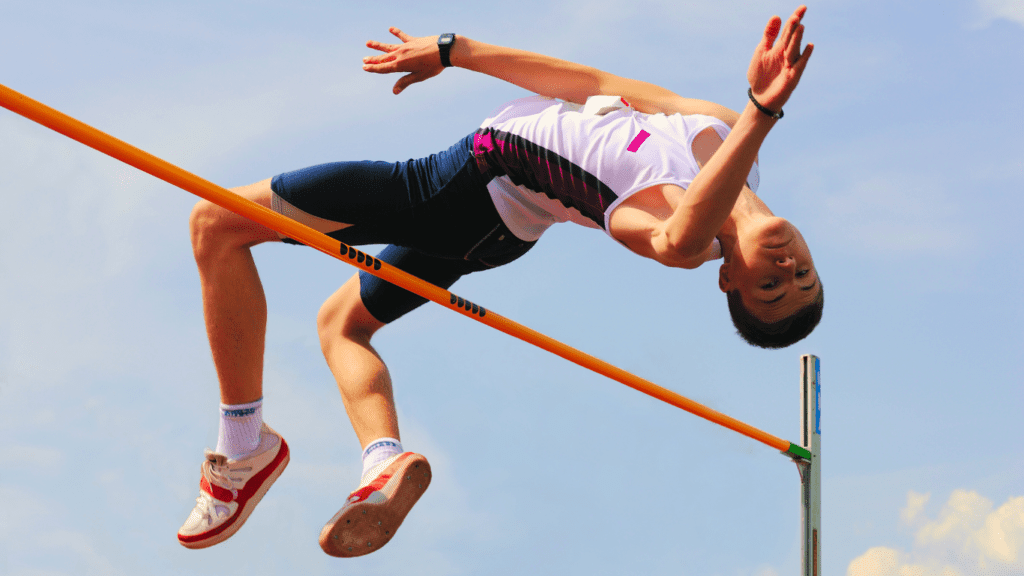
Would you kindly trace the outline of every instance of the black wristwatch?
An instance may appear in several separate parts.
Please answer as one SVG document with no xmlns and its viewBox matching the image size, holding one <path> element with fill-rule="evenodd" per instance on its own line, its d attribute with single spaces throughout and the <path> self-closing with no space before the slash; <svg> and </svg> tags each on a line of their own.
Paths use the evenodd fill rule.
<svg viewBox="0 0 1024 576">
<path fill-rule="evenodd" d="M 444 67 L 451 67 L 450 54 L 451 50 L 454 45 L 456 37 L 454 33 L 445 33 L 440 36 L 437 43 L 439 48 L 441 61 Z"/>
</svg>

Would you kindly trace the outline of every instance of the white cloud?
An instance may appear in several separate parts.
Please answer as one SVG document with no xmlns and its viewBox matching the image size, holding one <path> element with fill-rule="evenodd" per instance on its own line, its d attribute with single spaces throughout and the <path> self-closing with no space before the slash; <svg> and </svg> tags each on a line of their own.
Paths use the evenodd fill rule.
<svg viewBox="0 0 1024 576">
<path fill-rule="evenodd" d="M 993 502 L 972 491 L 956 490 L 951 495 L 936 519 L 925 521 L 917 530 L 913 549 L 908 552 L 886 547 L 874 547 L 852 561 L 847 568 L 847 576 L 1001 576 L 1024 573 L 1024 497 L 1011 497 L 1001 506 L 993 511 Z M 909 492 L 907 506 L 900 515 L 912 520 L 919 515 L 929 496 Z"/>
<path fill-rule="evenodd" d="M 1023 560 L 1022 555 L 1024 551 L 1024 497 L 1018 497 L 1009 501 L 993 513 L 988 515 L 985 519 L 984 527 L 978 532 L 977 537 L 978 544 L 986 555 L 1001 562 L 1021 565 Z"/>
<path fill-rule="evenodd" d="M 930 498 L 930 493 L 926 494 L 920 494 L 910 491 L 908 494 L 908 501 L 907 505 L 901 512 L 901 520 L 906 524 L 910 524 L 916 519 L 923 509 L 925 505 Z"/>
<path fill-rule="evenodd" d="M 1023 25 L 1024 25 L 1024 0 L 978 0 L 977 5 L 981 12 L 981 17 L 980 21 L 976 26 L 980 28 L 990 25 L 994 20 L 1003 19 Z"/>
<path fill-rule="evenodd" d="M 972 532 L 983 523 L 986 516 L 991 513 L 992 503 L 976 493 L 958 490 L 953 493 L 941 512 L 939 519 L 928 523 L 918 531 L 916 541 L 918 546 L 928 546 L 948 542 L 969 540 Z"/>
<path fill-rule="evenodd" d="M 865 554 L 852 561 L 847 570 L 847 576 L 900 576 L 898 568 L 899 564 L 898 552 L 888 548 L 877 547 L 869 549 Z"/>
</svg>

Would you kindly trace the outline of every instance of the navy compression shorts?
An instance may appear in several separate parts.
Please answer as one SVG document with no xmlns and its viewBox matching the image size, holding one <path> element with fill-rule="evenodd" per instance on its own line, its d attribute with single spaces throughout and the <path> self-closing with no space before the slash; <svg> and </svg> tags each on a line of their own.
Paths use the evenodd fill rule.
<svg viewBox="0 0 1024 576">
<path fill-rule="evenodd" d="M 536 243 L 520 240 L 507 228 L 495 208 L 486 187 L 488 177 L 480 172 L 473 155 L 473 138 L 472 134 L 447 150 L 421 159 L 395 163 L 366 161 L 328 163 L 281 174 L 273 178 L 274 210 L 307 224 L 348 245 L 389 244 L 376 257 L 426 281 L 446 289 L 463 275 L 504 265 L 525 254 Z M 362 301 L 371 314 L 381 322 L 389 323 L 425 303 L 425 299 L 360 270 L 360 293 Z M 352 225 L 338 230 L 334 223 L 344 223 Z M 298 243 L 285 237 L 284 242 Z"/>
</svg>

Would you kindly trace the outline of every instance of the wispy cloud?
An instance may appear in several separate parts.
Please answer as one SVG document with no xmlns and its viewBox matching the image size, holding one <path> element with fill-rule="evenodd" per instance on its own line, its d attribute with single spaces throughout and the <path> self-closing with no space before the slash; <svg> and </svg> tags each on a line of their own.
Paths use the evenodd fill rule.
<svg viewBox="0 0 1024 576">
<path fill-rule="evenodd" d="M 930 493 L 926 494 L 920 494 L 910 491 L 908 494 L 908 499 L 907 506 L 901 510 L 900 517 L 902 522 L 909 525 L 917 519 L 930 498 Z"/>
<path fill-rule="evenodd" d="M 829 229 L 851 250 L 862 251 L 866 249 L 891 258 L 899 258 L 909 255 L 942 255 L 959 254 L 970 251 L 971 231 L 958 217 L 957 202 L 943 197 L 941 182 L 917 175 L 877 172 L 862 177 L 850 183 L 846 189 L 823 199 L 825 217 Z"/>
<path fill-rule="evenodd" d="M 1004 19 L 1024 26 L 1024 1 L 1020 0 L 977 0 L 977 6 L 981 12 L 979 20 L 976 25 L 979 28 L 986 27 L 996 20 L 1000 19 Z"/>
<path fill-rule="evenodd" d="M 916 526 L 914 546 L 909 552 L 889 547 L 874 547 L 852 561 L 847 569 L 847 576 L 957 576 L 961 575 L 998 576 L 1024 571 L 1024 497 L 1011 497 L 1002 506 L 993 510 L 993 502 L 973 491 L 955 490 L 934 520 L 919 515 L 929 496 L 910 492 L 901 516 L 905 523 Z"/>
<path fill-rule="evenodd" d="M 34 492 L 10 485 L 0 485 L 0 498 L 3 502 L 3 512 L 0 516 L 0 555 L 6 557 L 11 574 L 27 575 L 32 574 L 64 574 L 107 575 L 116 573 L 104 552 L 99 550 L 94 538 L 84 532 L 55 527 L 66 524 L 66 512 L 47 498 Z"/>
</svg>

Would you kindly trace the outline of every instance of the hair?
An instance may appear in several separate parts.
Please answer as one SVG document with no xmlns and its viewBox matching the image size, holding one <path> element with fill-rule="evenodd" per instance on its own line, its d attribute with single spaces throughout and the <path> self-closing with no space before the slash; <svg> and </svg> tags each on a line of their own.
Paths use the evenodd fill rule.
<svg viewBox="0 0 1024 576">
<path fill-rule="evenodd" d="M 824 290 L 819 278 L 819 291 L 814 301 L 784 319 L 770 323 L 764 322 L 752 314 L 744 305 L 738 290 L 732 290 L 726 294 L 731 317 L 739 335 L 750 345 L 768 349 L 778 349 L 787 347 L 801 340 L 810 334 L 821 320 L 824 301 Z"/>
</svg>

